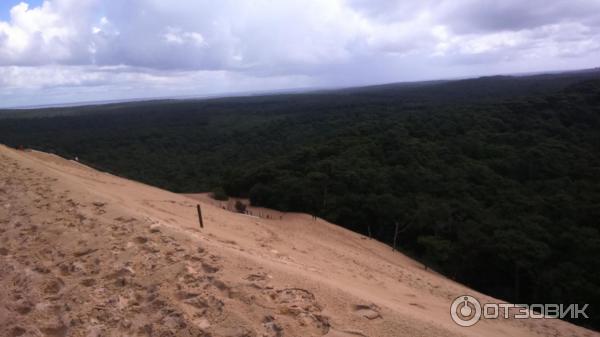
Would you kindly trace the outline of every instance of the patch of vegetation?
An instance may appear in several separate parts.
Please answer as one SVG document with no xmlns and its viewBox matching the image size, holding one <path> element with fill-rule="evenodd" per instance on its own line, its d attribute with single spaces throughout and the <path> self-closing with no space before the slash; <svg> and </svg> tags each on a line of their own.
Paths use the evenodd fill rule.
<svg viewBox="0 0 600 337">
<path fill-rule="evenodd" d="M 216 200 L 222 201 L 226 201 L 229 200 L 229 197 L 225 191 L 222 187 L 217 187 L 219 188 L 214 189 L 212 193 L 212 198 Z"/>
<path fill-rule="evenodd" d="M 238 199 L 235 203 L 235 207 L 236 211 L 240 213 L 244 213 L 246 212 L 247 206 L 246 204 L 239 200 Z"/>
</svg>

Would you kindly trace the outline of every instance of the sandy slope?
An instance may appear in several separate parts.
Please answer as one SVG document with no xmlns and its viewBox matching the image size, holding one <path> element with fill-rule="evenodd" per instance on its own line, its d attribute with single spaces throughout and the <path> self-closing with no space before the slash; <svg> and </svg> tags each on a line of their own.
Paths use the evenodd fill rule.
<svg viewBox="0 0 600 337">
<path fill-rule="evenodd" d="M 599 334 L 556 320 L 506 320 L 484 321 L 471 328 L 462 328 L 452 322 L 449 315 L 450 302 L 459 295 L 472 294 L 484 300 L 493 300 L 423 268 L 420 264 L 381 244 L 309 216 L 254 209 L 261 217 L 237 214 L 223 209 L 224 205 L 202 196 L 183 196 L 96 171 L 74 162 L 43 153 L 16 151 L 0 146 L 0 336 L 327 336 L 331 337 L 436 336 L 595 336 Z M 195 206 L 202 204 L 206 228 L 199 229 Z"/>
</svg>

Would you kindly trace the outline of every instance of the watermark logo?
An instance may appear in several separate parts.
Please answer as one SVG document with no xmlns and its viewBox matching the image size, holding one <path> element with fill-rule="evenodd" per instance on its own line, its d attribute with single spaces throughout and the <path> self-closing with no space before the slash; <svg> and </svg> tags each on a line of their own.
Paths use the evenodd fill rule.
<svg viewBox="0 0 600 337">
<path fill-rule="evenodd" d="M 457 324 L 464 327 L 469 327 L 474 325 L 482 319 L 497 319 L 502 318 L 507 319 L 511 318 L 516 319 L 540 319 L 589 318 L 585 311 L 589 305 L 585 303 L 582 307 L 578 304 L 571 304 L 567 305 L 561 304 L 530 304 L 488 303 L 482 305 L 474 296 L 464 295 L 456 298 L 451 305 L 451 316 L 453 321 Z"/>
<path fill-rule="evenodd" d="M 482 308 L 480 302 L 472 296 L 465 295 L 457 298 L 453 301 L 451 308 L 451 315 L 454 322 L 461 326 L 465 327 L 469 327 L 475 325 L 481 318 L 482 312 Z"/>
</svg>

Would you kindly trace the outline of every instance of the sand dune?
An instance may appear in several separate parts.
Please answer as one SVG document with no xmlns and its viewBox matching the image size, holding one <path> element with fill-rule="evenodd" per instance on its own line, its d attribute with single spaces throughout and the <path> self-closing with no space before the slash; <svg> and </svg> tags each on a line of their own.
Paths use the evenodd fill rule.
<svg viewBox="0 0 600 337">
<path fill-rule="evenodd" d="M 183 196 L 93 170 L 83 165 L 44 153 L 16 151 L 0 145 L 0 336 L 216 336 L 233 337 L 256 336 L 326 336 L 330 337 L 439 336 L 596 336 L 600 334 L 557 320 L 485 320 L 470 328 L 460 327 L 451 320 L 449 310 L 452 299 L 468 293 L 485 301 L 494 300 L 443 277 L 384 245 L 319 219 L 303 214 L 286 214 L 264 209 L 251 209 L 253 215 L 242 215 L 223 209 L 224 205 L 203 195 Z M 202 206 L 205 228 L 200 230 L 196 212 L 198 202 Z"/>
</svg>

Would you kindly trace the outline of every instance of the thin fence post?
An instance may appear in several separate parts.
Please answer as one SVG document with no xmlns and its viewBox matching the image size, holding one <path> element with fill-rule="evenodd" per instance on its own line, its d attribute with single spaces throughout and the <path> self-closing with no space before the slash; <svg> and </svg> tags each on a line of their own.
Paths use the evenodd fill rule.
<svg viewBox="0 0 600 337">
<path fill-rule="evenodd" d="M 198 214 L 199 222 L 201 228 L 204 228 L 203 221 L 202 217 L 201 208 L 199 204 L 197 204 L 197 210 Z"/>
<path fill-rule="evenodd" d="M 397 222 L 395 222 L 395 231 L 393 245 L 393 249 L 395 252 L 397 245 L 397 239 L 399 228 L 399 223 Z"/>
</svg>

